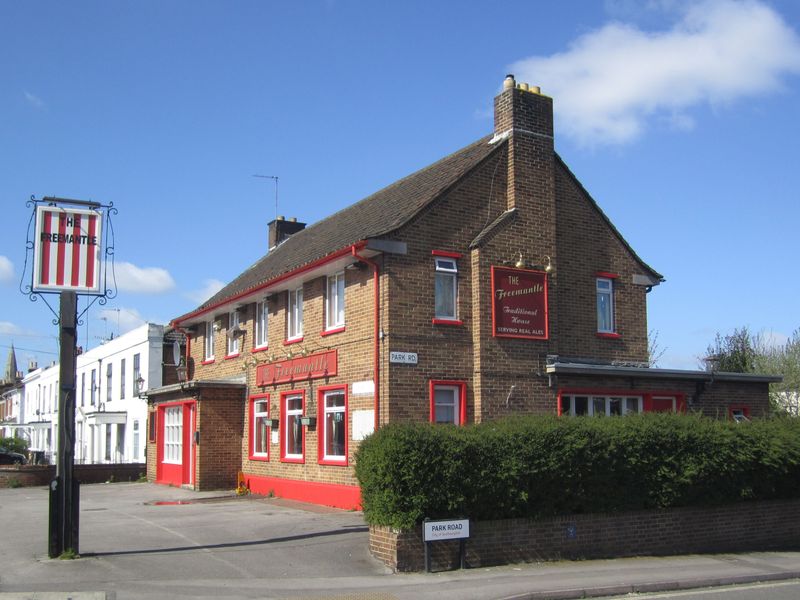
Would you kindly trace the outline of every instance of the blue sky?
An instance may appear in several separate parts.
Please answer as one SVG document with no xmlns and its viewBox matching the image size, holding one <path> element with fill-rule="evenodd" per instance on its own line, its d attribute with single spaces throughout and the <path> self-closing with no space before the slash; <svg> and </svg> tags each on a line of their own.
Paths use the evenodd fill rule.
<svg viewBox="0 0 800 600">
<path fill-rule="evenodd" d="M 311 223 L 492 132 L 491 102 L 509 71 L 555 98 L 556 149 L 639 255 L 667 278 L 649 296 L 649 328 L 657 333 L 662 367 L 695 368 L 715 334 L 746 325 L 781 342 L 799 326 L 797 277 L 800 101 L 800 3 L 790 0 L 688 2 L 677 0 L 402 2 L 311 1 L 27 2 L 0 1 L 0 197 L 5 215 L 0 243 L 0 356 L 14 343 L 20 368 L 33 358 L 43 365 L 57 358 L 57 332 L 47 307 L 20 294 L 30 197 L 57 196 L 113 202 L 118 296 L 104 307 L 93 305 L 80 331 L 79 344 L 93 346 L 146 320 L 163 323 L 190 310 L 266 252 L 266 223 L 275 216 L 275 184 L 254 174 L 279 176 L 279 213 Z"/>
</svg>

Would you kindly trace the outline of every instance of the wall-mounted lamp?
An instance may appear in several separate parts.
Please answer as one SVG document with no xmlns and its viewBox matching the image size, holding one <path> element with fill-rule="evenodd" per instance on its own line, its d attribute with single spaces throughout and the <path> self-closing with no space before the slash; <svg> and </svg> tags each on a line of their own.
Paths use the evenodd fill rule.
<svg viewBox="0 0 800 600">
<path fill-rule="evenodd" d="M 181 362 L 176 368 L 176 372 L 179 383 L 183 383 L 187 381 L 188 369 L 187 365 L 186 365 L 181 358 Z"/>
<path fill-rule="evenodd" d="M 316 426 L 316 422 L 317 418 L 313 416 L 301 416 L 300 421 L 301 425 L 314 429 Z"/>
<path fill-rule="evenodd" d="M 517 259 L 513 263 L 515 267 L 520 269 L 527 268 L 543 271 L 547 273 L 551 273 L 553 269 L 551 256 L 547 255 L 543 255 L 540 260 L 530 263 L 525 260 L 521 251 L 519 251 Z M 507 264 L 512 262 L 511 260 Z"/>
<path fill-rule="evenodd" d="M 136 391 L 137 395 L 141 394 L 142 390 L 143 390 L 145 382 L 144 378 L 140 374 L 138 378 L 135 380 L 136 387 Z"/>
</svg>

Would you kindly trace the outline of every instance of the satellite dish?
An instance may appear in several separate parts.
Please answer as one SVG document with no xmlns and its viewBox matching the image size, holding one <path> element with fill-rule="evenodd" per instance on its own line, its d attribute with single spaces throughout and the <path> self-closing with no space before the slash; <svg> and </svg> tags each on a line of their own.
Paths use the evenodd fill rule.
<svg viewBox="0 0 800 600">
<path fill-rule="evenodd" d="M 173 363 L 177 366 L 181 364 L 181 350 L 180 345 L 178 340 L 174 340 L 173 345 Z"/>
</svg>

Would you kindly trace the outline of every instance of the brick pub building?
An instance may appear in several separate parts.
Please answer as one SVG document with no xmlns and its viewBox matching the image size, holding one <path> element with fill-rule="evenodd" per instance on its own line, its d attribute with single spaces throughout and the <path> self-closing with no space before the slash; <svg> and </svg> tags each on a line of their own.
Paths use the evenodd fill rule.
<svg viewBox="0 0 800 600">
<path fill-rule="evenodd" d="M 236 487 L 239 471 L 250 491 L 343 507 L 358 507 L 360 496 L 352 465 L 359 440 L 386 423 L 427 421 L 466 424 L 520 414 L 615 415 L 652 411 L 697 411 L 710 416 L 741 418 L 766 414 L 770 377 L 648 368 L 646 295 L 664 279 L 635 253 L 554 150 L 552 99 L 508 76 L 495 102 L 494 133 L 309 227 L 280 217 L 269 224 L 269 252 L 201 306 L 171 323 L 188 337 L 184 375 L 179 383 L 149 391 L 148 479 L 202 489 Z"/>
</svg>

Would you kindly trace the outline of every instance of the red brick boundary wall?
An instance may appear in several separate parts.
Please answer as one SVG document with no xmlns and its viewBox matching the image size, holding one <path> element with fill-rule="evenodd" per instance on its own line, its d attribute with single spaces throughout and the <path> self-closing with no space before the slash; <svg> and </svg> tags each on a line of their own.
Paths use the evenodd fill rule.
<svg viewBox="0 0 800 600">
<path fill-rule="evenodd" d="M 74 478 L 83 483 L 101 483 L 111 481 L 118 482 L 137 481 L 141 475 L 146 473 L 146 467 L 144 463 L 120 463 L 118 464 L 90 464 L 74 466 Z M 26 465 L 22 466 L 6 466 L 0 467 L 0 488 L 47 486 L 55 477 L 55 465 L 42 466 L 36 465 Z"/>
<path fill-rule="evenodd" d="M 466 563 L 470 567 L 565 559 L 589 559 L 634 556 L 800 549 L 800 500 L 743 503 L 711 508 L 684 508 L 611 514 L 591 514 L 567 516 L 538 520 L 516 519 L 470 523 L 470 537 L 466 542 Z M 384 526 L 370 526 L 370 550 L 373 555 L 396 571 L 424 571 L 424 547 L 420 526 L 410 531 L 398 531 Z M 459 564 L 459 543 L 455 541 L 433 543 L 431 548 L 432 570 L 456 569 Z"/>
</svg>

